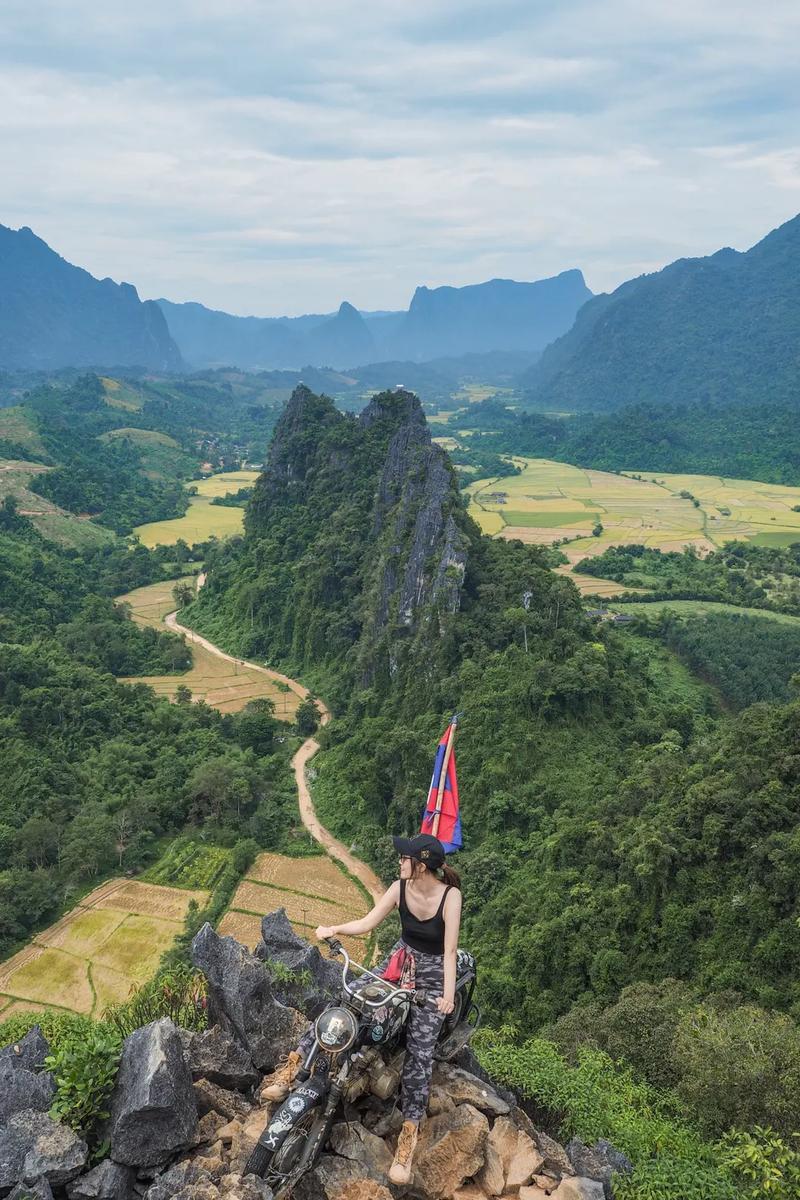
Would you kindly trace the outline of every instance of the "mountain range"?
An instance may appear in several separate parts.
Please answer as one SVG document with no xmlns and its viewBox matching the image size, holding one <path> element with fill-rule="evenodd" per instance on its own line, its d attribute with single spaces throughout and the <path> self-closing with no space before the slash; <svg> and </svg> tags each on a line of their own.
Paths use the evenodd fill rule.
<svg viewBox="0 0 800 1200">
<path fill-rule="evenodd" d="M 497 279 L 464 287 L 417 288 L 407 311 L 361 313 L 345 300 L 337 313 L 289 318 L 238 317 L 208 309 L 197 303 L 176 304 L 160 298 L 159 302 L 171 331 L 186 361 L 195 367 L 232 364 L 251 368 L 321 366 L 340 368 L 391 360 L 419 362 L 441 357 L 497 351 L 541 352 L 547 344 L 570 328 L 580 307 L 592 296 L 579 270 L 568 270 L 553 278 L 530 282 Z"/>
<path fill-rule="evenodd" d="M 163 313 L 154 301 L 141 301 L 135 288 L 129 283 L 118 284 L 108 278 L 100 280 L 63 259 L 26 226 L 16 231 L 0 225 L 0 366 L 7 368 L 48 370 L 68 366 L 137 367 L 162 371 L 176 371 L 183 368 L 180 352 L 171 337 Z"/>
<path fill-rule="evenodd" d="M 773 231 L 744 254 L 727 247 L 708 257 L 678 260 L 659 272 L 626 282 L 610 294 L 595 296 L 581 309 L 572 328 L 546 349 L 540 360 L 521 376 L 535 407 L 555 411 L 602 410 L 640 403 L 747 403 L 797 400 L 800 380 L 800 219 L 799 215 Z"/>
</svg>

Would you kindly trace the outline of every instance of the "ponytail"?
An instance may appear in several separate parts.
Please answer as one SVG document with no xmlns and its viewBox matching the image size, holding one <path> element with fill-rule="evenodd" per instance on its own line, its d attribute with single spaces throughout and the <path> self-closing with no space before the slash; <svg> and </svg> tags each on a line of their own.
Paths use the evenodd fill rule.
<svg viewBox="0 0 800 1200">
<path fill-rule="evenodd" d="M 459 873 L 454 869 L 447 865 L 443 865 L 437 874 L 441 874 L 442 881 L 448 886 L 461 890 L 461 881 Z"/>
</svg>

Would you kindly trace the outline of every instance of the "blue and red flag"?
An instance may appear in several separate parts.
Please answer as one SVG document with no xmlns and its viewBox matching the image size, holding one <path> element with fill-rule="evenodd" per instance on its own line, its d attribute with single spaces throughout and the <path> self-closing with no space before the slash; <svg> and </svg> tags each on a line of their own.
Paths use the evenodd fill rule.
<svg viewBox="0 0 800 1200">
<path fill-rule="evenodd" d="M 420 832 L 436 836 L 442 843 L 446 853 L 451 853 L 460 849 L 463 844 L 460 816 L 455 754 L 453 744 L 458 720 L 454 717 L 442 737 L 437 748 L 430 787 L 421 825 Z"/>
</svg>

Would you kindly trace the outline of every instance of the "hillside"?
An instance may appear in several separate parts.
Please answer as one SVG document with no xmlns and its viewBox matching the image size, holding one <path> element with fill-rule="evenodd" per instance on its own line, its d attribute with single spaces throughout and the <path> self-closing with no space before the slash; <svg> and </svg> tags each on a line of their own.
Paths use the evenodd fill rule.
<svg viewBox="0 0 800 1200">
<path fill-rule="evenodd" d="M 179 351 L 171 338 L 162 311 L 152 301 L 141 302 L 135 288 L 127 283 L 118 284 L 109 279 L 97 280 L 86 271 L 67 262 L 25 226 L 16 231 L 0 225 L 0 367 L 12 369 L 53 369 L 64 366 L 137 367 L 162 371 L 179 370 L 182 365 Z"/>
<path fill-rule="evenodd" d="M 580 312 L 572 329 L 546 350 L 540 362 L 520 378 L 537 407 L 555 411 L 604 410 L 634 404 L 797 402 L 800 371 L 797 349 L 800 332 L 800 215 L 776 229 L 744 254 L 725 248 L 708 257 L 676 261 L 659 272 L 628 281 L 611 294 L 594 297 Z"/>
<path fill-rule="evenodd" d="M 237 317 L 193 303 L 175 304 L 162 298 L 158 302 L 184 358 L 195 367 L 226 364 L 252 368 L 318 366 L 346 368 L 352 373 L 362 364 L 423 361 L 503 351 L 536 354 L 570 327 L 581 305 L 592 296 L 579 270 L 570 270 L 550 279 L 528 282 L 497 279 L 465 287 L 417 288 L 407 312 L 371 314 L 361 313 L 345 301 L 336 314 L 283 318 Z"/>
</svg>

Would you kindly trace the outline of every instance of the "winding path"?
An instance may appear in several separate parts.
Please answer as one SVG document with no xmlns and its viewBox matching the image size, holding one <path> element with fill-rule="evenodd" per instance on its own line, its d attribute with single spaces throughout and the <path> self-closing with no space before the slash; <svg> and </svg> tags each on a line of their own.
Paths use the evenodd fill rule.
<svg viewBox="0 0 800 1200">
<path fill-rule="evenodd" d="M 354 856 L 343 843 L 334 837 L 318 820 L 308 784 L 306 770 L 308 763 L 321 747 L 314 737 L 310 737 L 301 744 L 291 760 L 295 777 L 301 821 L 313 839 L 333 858 L 339 861 L 367 889 L 374 902 L 382 896 L 385 889 L 378 877 L 366 864 Z M 264 674 L 273 681 L 286 685 L 303 700 L 309 695 L 308 689 L 298 682 L 281 673 L 226 653 L 212 642 L 179 623 L 175 610 L 164 617 L 164 623 L 168 628 L 185 636 L 188 641 L 201 646 L 211 653 L 225 660 Z M 330 719 L 330 711 L 320 699 L 314 698 L 320 712 L 320 725 L 326 725 Z"/>
</svg>

